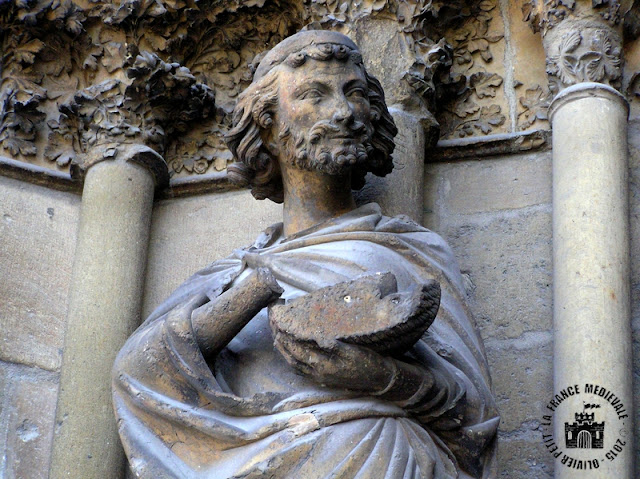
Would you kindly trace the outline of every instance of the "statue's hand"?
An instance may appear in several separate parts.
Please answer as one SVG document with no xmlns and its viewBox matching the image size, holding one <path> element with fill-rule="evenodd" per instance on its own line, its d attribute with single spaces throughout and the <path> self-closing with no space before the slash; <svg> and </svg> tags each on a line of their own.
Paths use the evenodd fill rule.
<svg viewBox="0 0 640 479">
<path fill-rule="evenodd" d="M 380 354 L 364 346 L 353 345 L 334 340 L 320 343 L 311 341 L 301 342 L 290 335 L 280 332 L 275 335 L 275 345 L 290 365 L 302 374 L 310 377 L 321 385 L 337 388 L 364 392 L 382 399 L 395 402 L 400 406 L 411 408 L 432 399 L 438 392 L 433 375 L 424 367 Z"/>
<path fill-rule="evenodd" d="M 392 358 L 386 357 L 366 347 L 348 344 L 337 340 L 326 341 L 321 344 L 311 341 L 300 341 L 285 333 L 277 333 L 274 340 L 277 349 L 282 354 L 289 364 L 302 374 L 310 377 L 319 384 L 331 387 L 373 393 L 383 390 L 392 380 L 395 369 Z"/>
</svg>

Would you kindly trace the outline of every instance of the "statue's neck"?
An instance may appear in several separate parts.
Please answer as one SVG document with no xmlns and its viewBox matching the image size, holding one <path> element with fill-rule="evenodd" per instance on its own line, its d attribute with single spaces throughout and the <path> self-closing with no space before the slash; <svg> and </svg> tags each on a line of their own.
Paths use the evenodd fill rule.
<svg viewBox="0 0 640 479">
<path fill-rule="evenodd" d="M 284 233 L 287 237 L 317 224 L 346 213 L 352 210 L 356 207 L 351 191 L 351 182 L 350 173 L 345 175 L 329 175 L 322 172 L 301 170 L 293 167 L 281 167 L 284 190 L 284 206 L 283 213 Z"/>
</svg>

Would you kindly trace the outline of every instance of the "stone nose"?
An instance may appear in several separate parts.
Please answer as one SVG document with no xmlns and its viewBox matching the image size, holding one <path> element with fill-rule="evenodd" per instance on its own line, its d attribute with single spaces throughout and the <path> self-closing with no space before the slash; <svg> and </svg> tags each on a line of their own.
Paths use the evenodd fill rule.
<svg viewBox="0 0 640 479">
<path fill-rule="evenodd" d="M 333 114 L 332 119 L 334 123 L 341 124 L 349 124 L 353 122 L 354 116 L 353 108 L 346 98 L 342 98 L 336 101 L 335 111 Z"/>
</svg>

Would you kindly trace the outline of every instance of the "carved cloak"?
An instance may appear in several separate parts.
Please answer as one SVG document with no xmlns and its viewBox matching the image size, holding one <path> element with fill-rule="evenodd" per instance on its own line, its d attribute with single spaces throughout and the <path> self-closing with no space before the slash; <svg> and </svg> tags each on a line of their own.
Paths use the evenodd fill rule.
<svg viewBox="0 0 640 479">
<path fill-rule="evenodd" d="M 120 433 L 132 470 L 141 478 L 390 478 L 487 478 L 495 476 L 495 437 L 499 420 L 490 390 L 490 381 L 483 347 L 464 302 L 460 271 L 450 250 L 440 237 L 407 219 L 382 217 L 378 205 L 370 204 L 288 238 L 283 238 L 281 223 L 264 231 L 254 244 L 198 272 L 177 289 L 128 340 L 115 362 L 113 398 Z M 189 316 L 198 297 L 214 298 L 258 267 L 268 267 L 285 290 L 283 297 L 290 299 L 310 291 L 371 272 L 390 271 L 396 275 L 399 292 L 426 278 L 437 278 L 443 290 L 438 318 L 408 355 L 430 369 L 445 386 L 434 402 L 408 412 L 395 404 L 357 393 L 325 388 L 295 373 L 274 348 L 265 310 L 258 314 L 211 364 L 207 364 L 195 342 Z"/>
</svg>

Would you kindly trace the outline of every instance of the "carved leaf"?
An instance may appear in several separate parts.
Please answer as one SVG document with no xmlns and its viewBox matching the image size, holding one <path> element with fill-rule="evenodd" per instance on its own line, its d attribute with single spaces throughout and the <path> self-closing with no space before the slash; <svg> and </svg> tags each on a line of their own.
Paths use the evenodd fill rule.
<svg viewBox="0 0 640 479">
<path fill-rule="evenodd" d="M 96 71 L 98 67 L 98 58 L 102 56 L 103 52 L 103 47 L 99 45 L 91 45 L 90 49 L 86 52 L 86 56 L 82 64 L 82 68 L 91 70 Z"/>
<path fill-rule="evenodd" d="M 144 35 L 145 41 L 146 39 L 155 51 L 166 51 L 169 41 L 161 35 L 150 32 L 148 32 Z"/>
<path fill-rule="evenodd" d="M 21 155 L 26 156 L 32 156 L 36 155 L 37 151 L 35 144 L 31 141 L 22 139 L 15 136 L 8 136 L 4 138 L 0 135 L 0 144 L 5 148 L 9 150 L 13 156 L 17 156 Z"/>
<path fill-rule="evenodd" d="M 625 90 L 627 95 L 631 97 L 640 97 L 640 71 L 637 71 L 632 74 L 627 86 Z"/>
<path fill-rule="evenodd" d="M 45 46 L 44 42 L 38 39 L 34 39 L 16 48 L 14 55 L 15 60 L 27 64 L 33 64 L 35 60 L 35 55 L 42 50 Z"/>
<path fill-rule="evenodd" d="M 535 34 L 540 31 L 541 20 L 538 9 L 534 6 L 534 0 L 531 0 L 524 3 L 522 7 L 523 21 L 529 23 Z"/>
<path fill-rule="evenodd" d="M 582 40 L 582 37 L 579 31 L 571 31 L 564 35 L 561 40 L 559 48 L 562 55 L 572 52 L 579 46 Z"/>
<path fill-rule="evenodd" d="M 502 125 L 506 120 L 505 116 L 501 114 L 501 109 L 499 105 L 491 105 L 486 107 L 482 107 L 480 111 L 480 118 L 473 123 L 474 127 L 480 130 L 485 134 L 490 133 L 493 129 L 493 127 Z"/>
<path fill-rule="evenodd" d="M 478 51 L 484 51 L 488 49 L 489 47 L 489 43 L 486 39 L 482 38 L 472 39 L 468 44 L 468 48 L 469 52 L 474 53 Z"/>
<path fill-rule="evenodd" d="M 500 76 L 494 73 L 477 72 L 471 75 L 469 84 L 471 88 L 475 90 L 476 95 L 480 98 L 491 97 L 495 97 L 497 88 L 502 84 L 503 80 Z"/>
<path fill-rule="evenodd" d="M 471 53 L 465 49 L 465 50 L 460 51 L 456 51 L 456 63 L 460 65 L 473 63 L 473 59 Z"/>
<path fill-rule="evenodd" d="M 487 49 L 480 52 L 480 54 L 482 58 L 485 62 L 491 62 L 493 58 L 493 56 L 488 48 Z"/>
<path fill-rule="evenodd" d="M 112 73 L 123 66 L 124 55 L 125 53 L 125 48 L 123 44 L 116 42 L 108 42 L 103 45 L 104 49 L 104 54 L 101 60 L 102 65 L 106 68 L 109 73 Z"/>
<path fill-rule="evenodd" d="M 587 53 L 597 53 L 600 58 L 602 73 L 601 79 L 606 79 L 610 81 L 614 81 L 620 78 L 621 74 L 621 53 L 619 47 L 615 47 L 611 38 L 605 31 L 599 30 L 591 38 L 591 42 L 592 49 L 596 51 Z M 586 70 L 591 65 L 587 64 L 585 70 L 587 77 L 591 71 L 587 72 Z M 594 70 L 592 73 L 595 75 L 597 74 Z M 596 82 L 601 80 L 592 80 Z M 595 69 L 597 67 L 591 66 Z"/>
<path fill-rule="evenodd" d="M 602 55 L 596 52 L 589 52 L 581 58 L 585 58 L 588 55 L 591 59 L 586 63 L 585 68 L 585 75 L 588 80 L 594 82 L 598 82 L 602 80 L 605 76 L 605 62 Z"/>
<path fill-rule="evenodd" d="M 553 76 L 558 75 L 559 71 L 559 66 L 558 66 L 560 59 L 560 57 L 556 55 L 551 55 L 547 57 L 546 66 L 546 71 L 548 74 Z"/>
<path fill-rule="evenodd" d="M 525 90 L 525 96 L 519 99 L 520 104 L 526 109 L 518 115 L 520 116 L 524 116 L 524 120 L 521 125 L 522 130 L 530 127 L 534 124 L 536 120 L 547 120 L 547 114 L 549 103 L 548 95 L 545 94 L 542 88 L 537 84 L 536 87 Z"/>
<path fill-rule="evenodd" d="M 454 109 L 453 113 L 460 118 L 465 118 L 476 113 L 480 110 L 480 107 L 468 98 L 466 100 L 458 103 Z"/>
<path fill-rule="evenodd" d="M 494 9 L 496 5 L 494 1 L 490 0 L 481 0 L 483 1 L 479 2 L 478 7 L 483 11 L 490 11 Z"/>
<path fill-rule="evenodd" d="M 577 78 L 578 74 L 577 70 L 579 65 L 576 57 L 572 55 L 563 55 L 561 58 L 561 63 L 558 67 L 558 73 L 560 78 L 563 83 L 567 84 L 571 84 Z"/>
</svg>

